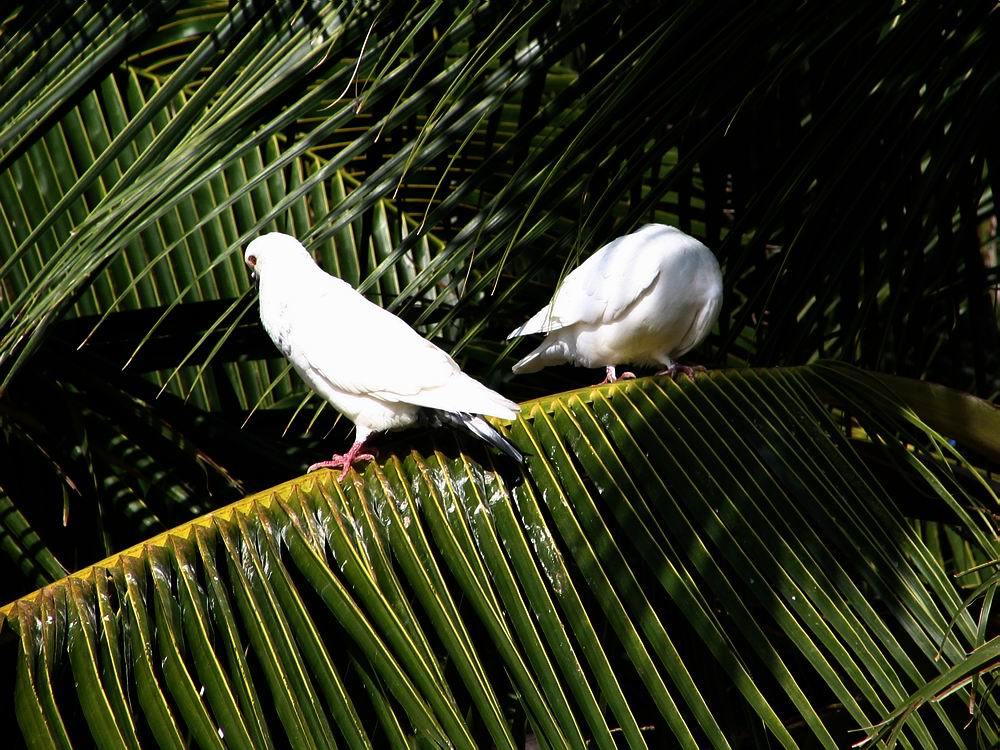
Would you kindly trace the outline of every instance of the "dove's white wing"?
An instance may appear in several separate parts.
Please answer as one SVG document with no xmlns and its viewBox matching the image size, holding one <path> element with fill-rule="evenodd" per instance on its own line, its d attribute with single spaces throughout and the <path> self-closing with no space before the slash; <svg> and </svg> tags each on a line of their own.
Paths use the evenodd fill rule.
<svg viewBox="0 0 1000 750">
<path fill-rule="evenodd" d="M 663 240 L 671 228 L 660 225 L 648 225 L 635 233 L 617 238 L 601 248 L 567 276 L 557 290 L 551 303 L 540 310 L 523 325 L 511 333 L 508 338 L 536 333 L 546 333 L 577 324 L 606 324 L 615 321 L 622 315 L 656 283 L 661 271 L 663 255 L 662 248 L 654 246 Z"/>
<path fill-rule="evenodd" d="M 448 354 L 421 336 L 397 316 L 370 302 L 342 280 L 324 275 L 326 281 L 295 318 L 293 347 L 304 360 L 303 364 L 333 387 L 345 393 L 375 398 L 383 401 L 405 403 L 453 412 L 462 411 L 511 419 L 516 416 L 516 405 L 463 373 Z"/>
</svg>

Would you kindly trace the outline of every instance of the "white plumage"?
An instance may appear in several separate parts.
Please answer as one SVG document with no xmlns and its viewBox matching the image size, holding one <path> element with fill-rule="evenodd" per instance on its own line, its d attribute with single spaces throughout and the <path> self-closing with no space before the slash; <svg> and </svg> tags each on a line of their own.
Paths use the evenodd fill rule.
<svg viewBox="0 0 1000 750">
<path fill-rule="evenodd" d="M 420 421 L 455 425 L 483 439 L 520 461 L 522 455 L 486 422 L 475 415 L 489 415 L 505 419 L 515 419 L 520 406 L 464 374 L 448 354 L 418 334 L 400 318 L 367 300 L 347 283 L 323 271 L 302 244 L 288 234 L 272 233 L 255 238 L 246 248 L 245 260 L 259 280 L 260 320 L 273 342 L 312 388 L 356 425 L 356 441 L 348 453 L 314 465 L 309 470 L 343 465 L 342 480 L 352 461 L 371 456 L 361 452 L 371 433 L 408 427 Z"/>
<path fill-rule="evenodd" d="M 562 281 L 551 302 L 510 334 L 508 338 L 537 333 L 547 334 L 541 344 L 512 368 L 515 373 L 531 373 L 551 365 L 567 363 L 585 367 L 607 367 L 607 381 L 614 381 L 616 364 L 662 365 L 670 371 L 689 370 L 673 361 L 700 343 L 715 323 L 722 305 L 722 278 L 717 259 L 703 243 L 673 227 L 651 223 L 600 248 Z"/>
</svg>

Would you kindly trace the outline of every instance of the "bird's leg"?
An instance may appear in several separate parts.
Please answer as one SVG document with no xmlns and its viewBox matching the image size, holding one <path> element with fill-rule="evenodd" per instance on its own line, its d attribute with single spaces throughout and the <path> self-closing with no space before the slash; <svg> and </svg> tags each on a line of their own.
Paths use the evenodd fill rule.
<svg viewBox="0 0 1000 750">
<path fill-rule="evenodd" d="M 365 440 L 361 441 L 356 441 L 345 454 L 334 454 L 330 460 L 318 462 L 311 465 L 307 471 L 310 472 L 323 468 L 343 468 L 337 480 L 342 483 L 354 462 L 361 461 L 374 460 L 375 456 L 373 452 L 361 452 L 365 445 Z"/>
<path fill-rule="evenodd" d="M 655 374 L 660 375 L 665 375 L 675 379 L 680 375 L 693 379 L 695 374 L 706 371 L 706 367 L 698 365 L 689 366 L 673 362 L 664 370 Z"/>
<path fill-rule="evenodd" d="M 616 370 L 615 366 L 606 366 L 606 378 L 597 385 L 602 385 L 615 382 L 620 379 L 633 379 L 636 377 L 634 373 L 630 372 L 623 372 L 620 376 L 616 376 Z"/>
</svg>

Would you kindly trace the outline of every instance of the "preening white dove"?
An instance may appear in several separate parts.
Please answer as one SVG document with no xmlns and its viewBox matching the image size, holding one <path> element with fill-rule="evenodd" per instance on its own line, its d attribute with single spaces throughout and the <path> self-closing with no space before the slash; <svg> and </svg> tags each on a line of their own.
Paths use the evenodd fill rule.
<svg viewBox="0 0 1000 750">
<path fill-rule="evenodd" d="M 354 462 L 373 458 L 365 449 L 371 433 L 405 428 L 420 422 L 455 426 L 481 439 L 520 462 L 524 456 L 478 414 L 514 420 L 520 407 L 462 372 L 453 359 L 395 315 L 369 301 L 346 282 L 323 271 L 303 245 L 292 236 L 275 232 L 256 237 L 245 249 L 245 261 L 259 280 L 260 320 L 271 339 L 309 386 L 356 425 L 356 440 L 347 453 L 312 465 L 309 469 L 342 467 L 341 482 Z"/>
<path fill-rule="evenodd" d="M 532 373 L 551 365 L 571 363 L 580 367 L 606 367 L 605 382 L 615 382 L 617 364 L 664 365 L 666 373 L 692 374 L 693 369 L 674 361 L 702 341 L 714 325 L 721 307 L 723 293 L 721 272 L 716 258 L 704 244 L 673 227 L 661 224 L 650 224 L 606 244 L 564 278 L 551 302 L 510 334 L 508 338 L 537 333 L 547 334 L 538 347 L 512 367 L 515 373 Z M 632 373 L 623 373 L 622 377 L 633 377 Z"/>
</svg>

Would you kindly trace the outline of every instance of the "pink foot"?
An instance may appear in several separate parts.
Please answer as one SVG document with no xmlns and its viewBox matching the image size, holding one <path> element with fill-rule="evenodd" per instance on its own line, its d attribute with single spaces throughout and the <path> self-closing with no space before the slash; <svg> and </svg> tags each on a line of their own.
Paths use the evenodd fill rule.
<svg viewBox="0 0 1000 750">
<path fill-rule="evenodd" d="M 375 454 L 368 452 L 361 452 L 364 447 L 364 440 L 353 444 L 346 454 L 334 454 L 330 460 L 318 462 L 313 464 L 308 468 L 307 473 L 324 468 L 341 468 L 342 470 L 338 478 L 338 482 L 343 482 L 349 470 L 355 462 L 374 460 Z"/>
<path fill-rule="evenodd" d="M 615 382 L 620 379 L 633 379 L 636 377 L 634 373 L 630 372 L 623 372 L 620 376 L 616 376 L 616 368 L 613 366 L 606 366 L 606 378 L 597 385 L 602 385 Z"/>
<path fill-rule="evenodd" d="M 675 363 L 666 369 L 655 374 L 662 376 L 665 375 L 675 379 L 680 375 L 693 379 L 696 373 L 705 372 L 706 368 L 700 365 L 690 366 Z"/>
</svg>

